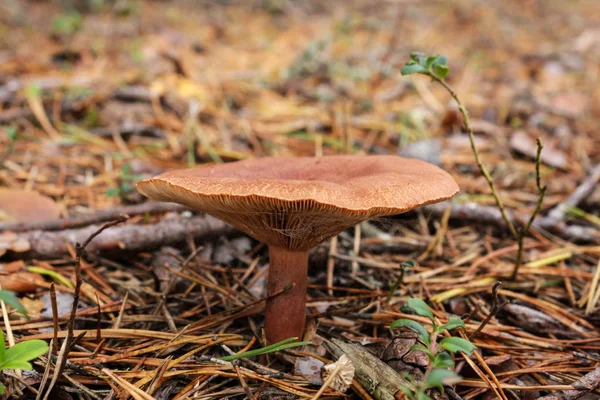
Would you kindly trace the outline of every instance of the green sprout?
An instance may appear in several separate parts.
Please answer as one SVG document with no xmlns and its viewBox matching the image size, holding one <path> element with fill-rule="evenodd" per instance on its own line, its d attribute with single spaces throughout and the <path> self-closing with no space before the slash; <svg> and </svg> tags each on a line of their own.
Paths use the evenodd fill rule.
<svg viewBox="0 0 600 400">
<path fill-rule="evenodd" d="M 429 328 L 411 319 L 400 319 L 393 322 L 390 326 L 392 333 L 399 328 L 406 328 L 418 334 L 418 343 L 412 346 L 410 350 L 417 350 L 426 354 L 429 359 L 429 364 L 422 380 L 417 380 L 408 374 L 406 378 L 409 384 L 399 389 L 411 400 L 429 400 L 433 399 L 426 392 L 436 387 L 443 395 L 444 391 L 443 386 L 459 382 L 463 379 L 450 369 L 456 365 L 451 355 L 460 352 L 470 356 L 476 347 L 467 339 L 452 336 L 443 338 L 438 344 L 438 337 L 446 330 L 450 331 L 459 328 L 465 328 L 464 322 L 459 317 L 450 317 L 446 324 L 438 325 L 430 308 L 423 300 L 416 298 L 409 298 L 406 306 L 419 315 L 427 318 L 431 321 Z"/>
<path fill-rule="evenodd" d="M 251 350 L 242 353 L 234 354 L 220 358 L 220 360 L 227 361 L 231 361 L 239 359 L 247 358 L 255 356 L 267 354 L 291 348 L 303 346 L 313 344 L 309 341 L 297 342 L 295 341 L 299 339 L 296 337 L 292 337 L 268 346 L 259 349 Z"/>
<path fill-rule="evenodd" d="M 0 301 L 2 301 L 9 306 L 13 308 L 23 315 L 28 316 L 25 309 L 19 300 L 16 296 L 14 292 L 7 290 L 0 290 Z"/>
<path fill-rule="evenodd" d="M 69 36 L 74 34 L 79 31 L 82 25 L 83 21 L 83 17 L 78 11 L 72 11 L 58 16 L 52 22 L 51 30 L 53 34 L 58 35 L 65 35 Z"/>
<path fill-rule="evenodd" d="M 5 343 L 4 334 L 0 330 L 0 371 L 13 369 L 26 370 L 30 370 L 33 368 L 30 361 L 44 354 L 48 351 L 48 344 L 41 340 L 29 340 L 18 343 L 7 349 Z M 4 290 L 0 290 L 0 300 L 14 308 L 23 315 L 27 316 L 25 309 L 12 291 Z M 0 394 L 4 393 L 5 386 L 0 382 Z"/>
<path fill-rule="evenodd" d="M 119 176 L 118 181 L 118 187 L 110 188 L 106 191 L 106 195 L 110 197 L 114 197 L 119 196 L 126 201 L 126 196 L 134 191 L 134 187 L 137 182 L 144 178 L 140 175 L 134 174 L 132 172 L 132 167 L 130 164 L 126 164 L 121 167 Z"/>
<path fill-rule="evenodd" d="M 433 78 L 436 78 L 443 81 L 450 71 L 447 65 L 447 57 L 438 55 L 428 56 L 420 52 L 413 52 L 410 56 L 411 59 L 401 70 L 402 75 L 408 75 L 417 73 L 427 75 Z"/>
</svg>

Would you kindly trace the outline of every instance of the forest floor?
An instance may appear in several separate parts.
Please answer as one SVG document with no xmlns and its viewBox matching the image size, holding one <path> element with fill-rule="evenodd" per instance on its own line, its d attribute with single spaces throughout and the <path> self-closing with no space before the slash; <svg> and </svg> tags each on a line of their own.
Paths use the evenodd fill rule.
<svg viewBox="0 0 600 400">
<path fill-rule="evenodd" d="M 32 338 L 53 340 L 51 353 L 34 361 L 35 371 L 5 371 L 3 379 L 9 398 L 103 399 L 314 398 L 322 384 L 320 366 L 336 359 L 321 344 L 334 337 L 363 344 L 399 371 L 415 372 L 426 366 L 403 354 L 387 355 L 377 350 L 395 343 L 388 326 L 399 317 L 424 322 L 404 307 L 409 296 L 426 300 L 439 321 L 464 316 L 467 335 L 473 334 L 495 305 L 507 302 L 471 340 L 478 348 L 472 357 L 457 355 L 457 371 L 463 377 L 450 394 L 465 399 L 600 398 L 600 86 L 600 8 L 596 1 L 351 1 L 313 2 L 277 1 L 223 2 L 197 1 L 97 2 L 99 9 L 74 11 L 50 2 L 8 0 L 0 7 L 0 285 L 17 293 L 30 318 L 8 308 L 1 323 L 9 344 Z M 169 169 L 272 155 L 348 154 L 393 154 L 423 158 L 450 172 L 462 189 L 452 202 L 362 224 L 317 247 L 310 256 L 308 346 L 229 363 L 214 358 L 263 346 L 263 302 L 268 261 L 266 247 L 217 220 L 168 204 L 149 202 L 135 190 L 135 182 Z M 479 152 L 515 225 L 520 228 L 537 206 L 536 138 L 544 143 L 539 172 L 547 191 L 536 220 L 524 241 L 523 265 L 512 280 L 518 245 L 502 219 L 488 185 L 477 166 L 457 107 L 444 88 L 424 76 L 401 76 L 400 70 L 414 50 L 449 56 L 450 74 L 446 80 L 469 110 Z M 390 398 L 358 381 L 344 395 L 328 388 L 317 395 L 327 398 Z M 95 237 L 78 264 L 75 246 L 122 213 L 130 218 Z M 70 312 L 76 288 L 80 291 L 76 316 Z M 416 261 L 397 286 L 405 261 Z M 83 284 L 76 286 L 76 267 L 80 267 Z M 491 287 L 502 281 L 494 298 Z M 68 336 L 70 347 L 60 347 Z"/>
</svg>

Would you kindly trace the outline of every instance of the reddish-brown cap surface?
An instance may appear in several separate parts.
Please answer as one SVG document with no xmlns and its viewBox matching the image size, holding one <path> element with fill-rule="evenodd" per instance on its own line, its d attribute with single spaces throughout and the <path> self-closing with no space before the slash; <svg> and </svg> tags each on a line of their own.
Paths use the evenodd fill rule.
<svg viewBox="0 0 600 400">
<path fill-rule="evenodd" d="M 399 214 L 419 206 L 445 200 L 456 194 L 459 189 L 453 178 L 447 173 L 437 167 L 422 161 L 394 156 L 327 156 L 319 158 L 309 157 L 282 157 L 260 158 L 225 164 L 167 172 L 159 176 L 139 182 L 137 188 L 144 195 L 155 200 L 177 202 L 213 215 L 235 226 L 264 243 L 295 250 L 308 249 L 349 227 L 368 219 L 386 215 Z"/>
</svg>

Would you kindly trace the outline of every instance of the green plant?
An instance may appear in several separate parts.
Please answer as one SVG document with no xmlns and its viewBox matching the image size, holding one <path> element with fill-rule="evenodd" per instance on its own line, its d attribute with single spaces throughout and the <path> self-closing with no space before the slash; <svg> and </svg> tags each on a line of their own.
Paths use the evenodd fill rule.
<svg viewBox="0 0 600 400">
<path fill-rule="evenodd" d="M 7 349 L 5 346 L 4 334 L 0 330 L 0 371 L 11 369 L 21 369 L 32 370 L 32 365 L 28 362 L 38 357 L 48 351 L 48 346 L 46 342 L 39 340 L 31 340 L 21 342 Z M 16 296 L 14 292 L 7 290 L 0 290 L 0 300 L 28 318 L 26 310 Z M 4 394 L 4 386 L 0 381 L 0 394 Z"/>
<path fill-rule="evenodd" d="M 3 158 L 8 156 L 8 154 L 13 153 L 15 150 L 15 144 L 16 142 L 20 137 L 18 130 L 13 126 L 5 126 L 4 129 L 6 133 L 9 140 L 7 145 L 6 148 L 6 153 L 0 157 L 0 163 L 3 159 Z"/>
<path fill-rule="evenodd" d="M 410 385 L 399 388 L 410 400 L 431 400 L 430 396 L 426 393 L 429 389 L 438 388 L 443 395 L 444 391 L 443 386 L 459 382 L 462 378 L 450 369 L 454 367 L 454 358 L 450 355 L 460 352 L 470 355 L 476 347 L 467 339 L 452 336 L 444 338 L 438 342 L 438 337 L 446 330 L 450 331 L 459 328 L 464 328 L 464 323 L 459 317 L 450 317 L 446 324 L 438 325 L 430 308 L 423 300 L 416 298 L 409 298 L 407 306 L 420 316 L 427 317 L 431 322 L 429 328 L 411 319 L 401 319 L 394 321 L 389 328 L 393 333 L 395 329 L 405 327 L 417 333 L 419 343 L 411 346 L 411 350 L 423 351 L 429 357 L 429 364 L 422 379 L 418 380 L 410 375 L 405 376 Z"/>
<path fill-rule="evenodd" d="M 242 353 L 234 354 L 220 358 L 220 360 L 227 361 L 231 361 L 244 358 L 267 354 L 291 348 L 307 345 L 311 345 L 313 343 L 309 341 L 299 342 L 295 341 L 299 339 L 296 337 L 292 337 L 268 346 L 261 348 L 247 351 Z"/>
<path fill-rule="evenodd" d="M 130 164 L 126 164 L 121 167 L 118 180 L 118 187 L 114 188 L 111 188 L 106 191 L 106 196 L 112 197 L 121 196 L 124 200 L 127 195 L 133 192 L 134 190 L 135 183 L 144 178 L 140 175 L 132 174 L 132 167 Z"/>
<path fill-rule="evenodd" d="M 5 345 L 4 334 L 0 331 L 0 371 L 12 369 L 29 370 L 34 369 L 29 361 L 30 361 L 44 354 L 48 351 L 48 344 L 41 340 L 29 340 L 18 343 L 11 347 L 6 349 Z M 4 394 L 4 385 L 0 382 L 0 394 Z"/>
<path fill-rule="evenodd" d="M 538 192 L 538 200 L 536 206 L 527 223 L 523 224 L 519 227 L 515 227 L 515 222 L 509 217 L 506 211 L 502 200 L 497 190 L 494 180 L 486 167 L 481 160 L 475 141 L 474 133 L 468 112 L 456 93 L 446 82 L 445 79 L 450 70 L 447 64 L 447 57 L 438 55 L 428 56 L 420 52 L 413 52 L 410 56 L 411 60 L 407 62 L 401 70 L 402 75 L 418 74 L 422 74 L 427 76 L 444 87 L 458 105 L 459 110 L 463 117 L 466 130 L 468 134 L 471 146 L 476 162 L 481 173 L 485 178 L 491 191 L 502 217 L 514 240 L 517 241 L 518 247 L 517 255 L 511 279 L 516 279 L 519 268 L 523 261 L 524 240 L 527 235 L 536 216 L 540 210 L 546 193 L 547 187 L 541 185 L 541 177 L 540 170 L 542 146 L 541 140 L 537 138 L 537 144 L 536 165 L 535 169 L 536 175 L 536 184 Z"/>
<path fill-rule="evenodd" d="M 15 309 L 20 313 L 27 317 L 27 314 L 25 309 L 16 296 L 14 292 L 7 290 L 0 290 L 0 301 L 2 301 L 11 307 Z"/>
<path fill-rule="evenodd" d="M 69 36 L 74 34 L 81 28 L 83 20 L 82 16 L 79 12 L 75 11 L 70 11 L 72 12 L 65 13 L 55 18 L 52 22 L 51 30 L 53 35 L 65 35 Z"/>
<path fill-rule="evenodd" d="M 398 278 L 391 287 L 388 293 L 386 300 L 387 301 L 389 302 L 392 298 L 395 292 L 404 282 L 404 277 L 407 270 L 414 267 L 416 264 L 416 262 L 412 260 L 408 260 L 410 261 L 402 262 L 400 265 L 401 269 L 400 271 L 400 275 Z"/>
<path fill-rule="evenodd" d="M 19 137 L 19 133 L 17 129 L 13 126 L 6 126 L 5 129 L 9 138 L 11 143 L 15 142 Z"/>
</svg>

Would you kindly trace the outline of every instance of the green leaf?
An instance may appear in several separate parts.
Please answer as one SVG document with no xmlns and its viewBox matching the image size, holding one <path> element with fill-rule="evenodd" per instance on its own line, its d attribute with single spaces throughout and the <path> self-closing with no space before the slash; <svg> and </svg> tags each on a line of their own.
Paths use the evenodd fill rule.
<svg viewBox="0 0 600 400">
<path fill-rule="evenodd" d="M 402 267 L 411 268 L 415 266 L 416 266 L 416 262 L 414 260 L 411 260 L 403 262 L 400 264 Z"/>
<path fill-rule="evenodd" d="M 433 363 L 435 368 L 447 368 L 452 367 L 455 365 L 454 361 L 450 355 L 448 353 L 444 352 L 439 352 L 441 353 L 436 354 Z"/>
<path fill-rule="evenodd" d="M 446 66 L 448 60 L 446 56 L 436 56 L 436 58 L 433 64 L 436 65 L 442 65 Z"/>
<path fill-rule="evenodd" d="M 412 52 L 410 55 L 411 60 L 417 63 L 422 63 L 425 57 L 425 53 L 421 52 Z"/>
<path fill-rule="evenodd" d="M 451 385 L 459 382 L 463 379 L 461 377 L 452 371 L 445 369 L 433 369 L 427 376 L 425 383 L 427 387 L 439 387 L 445 385 Z"/>
<path fill-rule="evenodd" d="M 455 317 L 450 317 L 447 323 L 438 327 L 440 333 L 443 329 L 451 330 L 460 327 L 465 328 L 465 326 L 464 322 L 461 318 Z"/>
<path fill-rule="evenodd" d="M 115 197 L 119 195 L 120 193 L 120 189 L 118 188 L 110 188 L 104 193 L 108 196 L 111 197 Z"/>
<path fill-rule="evenodd" d="M 290 348 L 308 345 L 313 343 L 309 341 L 299 342 L 294 342 L 299 338 L 295 337 L 292 337 L 271 345 L 258 349 L 247 351 L 243 353 L 239 353 L 219 358 L 224 361 L 232 361 L 237 359 L 253 357 L 254 356 L 266 354 L 283 350 Z"/>
<path fill-rule="evenodd" d="M 457 337 L 449 337 L 444 339 L 439 343 L 443 348 L 453 353 L 461 351 L 469 356 L 476 347 L 469 341 L 465 339 Z"/>
<path fill-rule="evenodd" d="M 432 400 L 432 398 L 423 392 L 421 391 L 417 393 L 416 399 L 419 400 Z"/>
<path fill-rule="evenodd" d="M 413 393 L 412 389 L 406 386 L 400 386 L 399 389 L 401 391 L 405 394 L 408 399 L 413 400 L 415 399 L 414 393 Z"/>
<path fill-rule="evenodd" d="M 405 327 L 410 329 L 419 334 L 419 339 L 423 342 L 429 345 L 430 340 L 430 336 L 426 329 L 419 323 L 415 321 L 407 319 L 400 319 L 395 321 L 390 325 L 390 329 L 398 328 L 401 327 Z"/>
<path fill-rule="evenodd" d="M 28 341 L 21 342 L 9 348 L 5 351 L 4 358 L 0 363 L 0 370 L 9 368 L 28 369 L 32 369 L 31 364 L 26 362 L 36 358 L 44 354 L 48 351 L 48 345 L 45 341 L 39 340 L 26 340 Z"/>
<path fill-rule="evenodd" d="M 448 66 L 439 64 L 437 64 L 433 66 L 433 71 L 438 78 L 442 80 L 444 80 L 450 71 Z"/>
<path fill-rule="evenodd" d="M 438 58 L 439 57 L 436 55 L 427 57 L 425 63 L 425 67 L 428 71 L 431 70 L 431 69 L 434 64 L 434 63 Z"/>
<path fill-rule="evenodd" d="M 19 300 L 16 296 L 14 292 L 6 290 L 0 290 L 0 300 L 4 301 L 5 303 L 6 304 L 15 309 L 20 313 L 27 317 L 26 309 L 23 306 Z"/>
<path fill-rule="evenodd" d="M 430 360 L 433 359 L 433 353 L 426 347 L 420 344 L 416 344 L 409 347 L 410 350 L 420 351 L 425 353 L 429 356 Z"/>
<path fill-rule="evenodd" d="M 403 75 L 408 75 L 418 73 L 428 74 L 428 71 L 421 65 L 413 61 L 407 63 L 403 68 L 402 66 L 401 73 Z"/>
<path fill-rule="evenodd" d="M 4 394 L 5 387 L 4 386 L 1 382 L 0 384 L 0 394 Z"/>
<path fill-rule="evenodd" d="M 418 298 L 408 298 L 408 307 L 415 311 L 418 315 L 428 317 L 434 323 L 434 316 L 431 310 L 427 304 L 422 300 Z"/>
<path fill-rule="evenodd" d="M 18 131 L 15 127 L 11 126 L 6 126 L 5 129 L 11 142 L 12 142 L 16 141 L 19 135 L 18 136 Z"/>
<path fill-rule="evenodd" d="M 5 343 L 4 334 L 1 330 L 0 332 L 0 364 L 5 358 L 5 354 L 6 350 Z"/>
<path fill-rule="evenodd" d="M 32 370 L 33 366 L 29 362 L 20 360 L 12 360 L 1 364 L 0 367 L 1 370 L 15 369 L 28 370 Z"/>
</svg>

